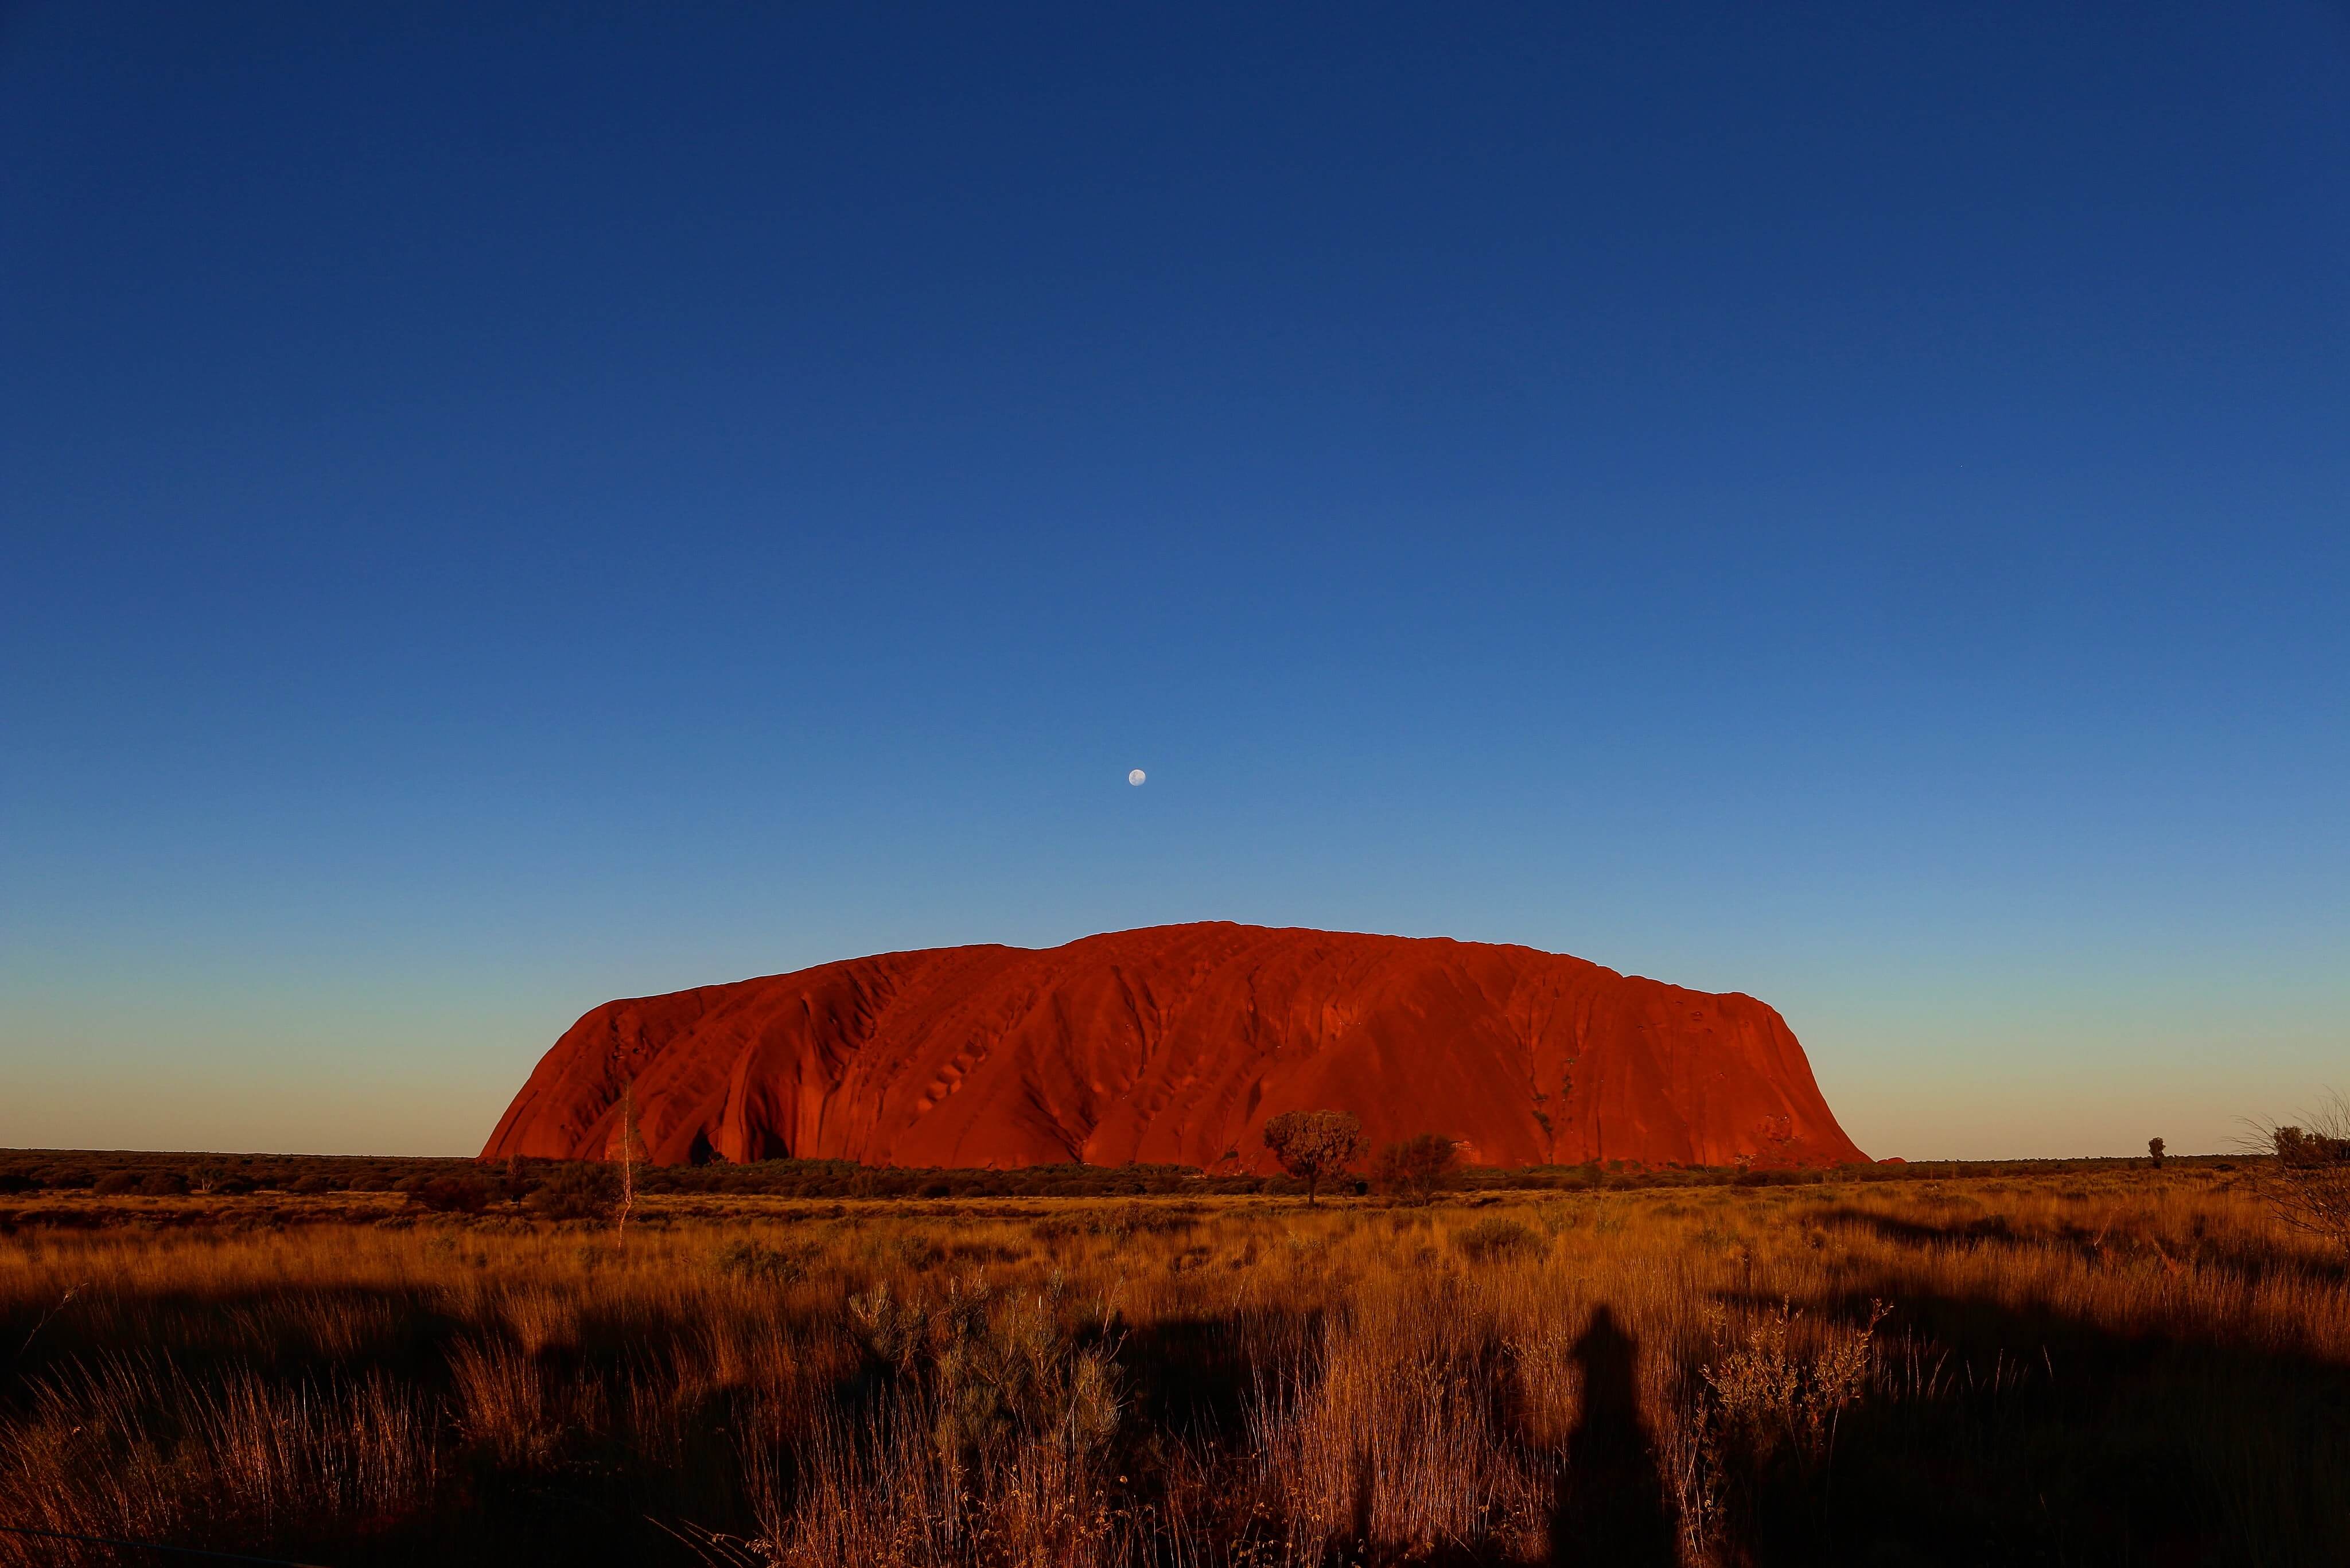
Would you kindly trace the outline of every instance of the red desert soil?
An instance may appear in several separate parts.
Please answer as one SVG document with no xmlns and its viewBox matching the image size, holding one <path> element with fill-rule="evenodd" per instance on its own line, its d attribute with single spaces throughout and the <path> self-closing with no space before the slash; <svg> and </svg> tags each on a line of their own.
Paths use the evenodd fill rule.
<svg viewBox="0 0 2350 1568">
<path fill-rule="evenodd" d="M 1775 1010 L 1747 995 L 1698 992 L 1522 947 L 1206 922 L 1104 934 L 1046 950 L 983 946 L 883 954 L 775 976 L 601 1005 L 580 1019 L 545 1056 L 489 1139 L 484 1157 L 602 1158 L 618 1151 L 622 1086 L 630 1083 L 643 1146 L 656 1162 L 793 1157 L 920 1167 L 1014 1167 L 1078 1160 L 1270 1169 L 1259 1134 L 1266 1119 L 1289 1109 L 1339 1108 L 1357 1113 L 1375 1145 L 1431 1130 L 1463 1140 L 1471 1163 L 1827 1164 L 1865 1159 L 1825 1104 L 1802 1048 Z"/>
</svg>

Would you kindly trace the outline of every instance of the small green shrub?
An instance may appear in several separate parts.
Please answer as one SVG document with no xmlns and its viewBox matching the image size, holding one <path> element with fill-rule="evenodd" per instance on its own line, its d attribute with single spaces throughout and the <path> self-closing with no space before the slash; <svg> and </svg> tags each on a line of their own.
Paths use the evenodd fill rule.
<svg viewBox="0 0 2350 1568">
<path fill-rule="evenodd" d="M 1453 1245 L 1460 1253 L 1478 1262 L 1502 1262 L 1534 1254 L 1546 1250 L 1547 1243 L 1540 1234 L 1522 1223 L 1496 1215 L 1481 1220 L 1454 1234 Z"/>
<path fill-rule="evenodd" d="M 575 1163 L 567 1165 L 543 1185 L 529 1193 L 525 1203 L 532 1211 L 549 1220 L 611 1220 L 619 1199 L 619 1180 L 611 1167 L 598 1163 Z"/>
<path fill-rule="evenodd" d="M 923 1272 L 944 1262 L 946 1254 L 941 1247 L 928 1235 L 909 1231 L 893 1237 L 886 1248 L 886 1255 L 900 1267 L 916 1273 Z"/>
<path fill-rule="evenodd" d="M 807 1252 L 776 1248 L 748 1238 L 738 1238 L 721 1246 L 712 1256 L 712 1265 L 720 1275 L 754 1284 L 778 1285 L 795 1282 L 806 1276 L 809 1258 Z"/>
<path fill-rule="evenodd" d="M 1195 1205 L 1129 1203 L 1112 1209 L 1095 1211 L 1088 1219 L 1087 1229 L 1097 1234 L 1123 1235 L 1151 1235 L 1167 1234 L 1196 1227 L 1202 1216 L 1202 1210 Z"/>
<path fill-rule="evenodd" d="M 1459 1158 L 1458 1148 L 1452 1139 L 1439 1134 L 1426 1133 L 1384 1147 L 1373 1167 L 1372 1182 L 1382 1192 L 1410 1201 L 1425 1202 L 1451 1181 Z"/>
<path fill-rule="evenodd" d="M 409 1190 L 410 1200 L 432 1212 L 445 1213 L 479 1214 L 489 1206 L 492 1197 L 488 1185 L 479 1179 L 459 1177 L 435 1177 L 417 1185 Z"/>
</svg>

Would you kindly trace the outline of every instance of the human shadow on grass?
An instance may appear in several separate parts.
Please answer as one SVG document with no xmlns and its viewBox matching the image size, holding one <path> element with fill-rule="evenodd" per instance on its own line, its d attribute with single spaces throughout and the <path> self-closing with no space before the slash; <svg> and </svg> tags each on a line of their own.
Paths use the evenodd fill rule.
<svg viewBox="0 0 2350 1568">
<path fill-rule="evenodd" d="M 1678 1560 L 1676 1522 L 1655 1458 L 1653 1438 L 1641 1417 L 1638 1388 L 1638 1343 L 1617 1325 L 1609 1307 L 1599 1305 L 1570 1352 L 1582 1374 L 1580 1408 L 1569 1438 L 1548 1529 L 1548 1560 L 1553 1565 L 1588 1564 L 1617 1568 L 1673 1568 Z"/>
</svg>

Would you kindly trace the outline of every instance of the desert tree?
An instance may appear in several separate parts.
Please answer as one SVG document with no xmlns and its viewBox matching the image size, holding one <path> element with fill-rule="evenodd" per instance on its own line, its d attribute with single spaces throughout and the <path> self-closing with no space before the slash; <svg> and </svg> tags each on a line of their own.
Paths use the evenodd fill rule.
<svg viewBox="0 0 2350 1568">
<path fill-rule="evenodd" d="M 2251 1124 L 2247 1152 L 2263 1156 L 2259 1171 L 2272 1212 L 2284 1226 L 2319 1239 L 2350 1261 L 2350 1100 L 2336 1093 L 2303 1118 L 2305 1125 Z"/>
<path fill-rule="evenodd" d="M 1435 1133 L 1426 1133 L 1386 1146 L 1380 1152 L 1373 1168 L 1373 1179 L 1382 1191 L 1424 1203 L 1444 1186 L 1458 1161 L 1458 1147 L 1452 1138 Z"/>
<path fill-rule="evenodd" d="M 1349 1113 L 1332 1110 L 1290 1111 L 1270 1118 L 1263 1129 L 1263 1141 L 1287 1174 L 1307 1183 L 1309 1207 L 1315 1203 L 1320 1182 L 1340 1173 L 1361 1156 L 1366 1146 L 1359 1118 Z"/>
<path fill-rule="evenodd" d="M 2156 1168 L 2159 1168 L 2163 1163 L 2166 1148 L 2166 1140 L 2158 1136 L 2148 1139 L 2147 1149 L 2151 1165 Z"/>
<path fill-rule="evenodd" d="M 509 1156 L 493 1180 L 493 1186 L 498 1197 L 517 1210 L 541 1184 L 536 1176 L 525 1167 L 519 1156 Z"/>
</svg>

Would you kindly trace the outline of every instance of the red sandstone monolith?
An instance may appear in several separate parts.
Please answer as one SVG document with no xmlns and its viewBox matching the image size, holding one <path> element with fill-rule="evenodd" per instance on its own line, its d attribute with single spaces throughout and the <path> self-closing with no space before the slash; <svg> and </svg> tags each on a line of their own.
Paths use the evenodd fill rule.
<svg viewBox="0 0 2350 1568">
<path fill-rule="evenodd" d="M 504 1116 L 483 1155 L 599 1158 L 611 1147 L 627 1085 L 650 1158 L 660 1163 L 797 1157 L 928 1168 L 1144 1162 L 1269 1171 L 1263 1124 L 1285 1110 L 1335 1108 L 1357 1114 L 1373 1147 L 1428 1131 L 1460 1138 L 1470 1163 L 1494 1166 L 1608 1161 L 1792 1167 L 1862 1161 L 1818 1090 L 1804 1052 L 1777 1012 L 1749 995 L 1701 993 L 1523 947 L 1209 923 L 1112 932 L 1045 950 L 982 946 L 894 953 L 597 1007 L 556 1041 Z"/>
</svg>

